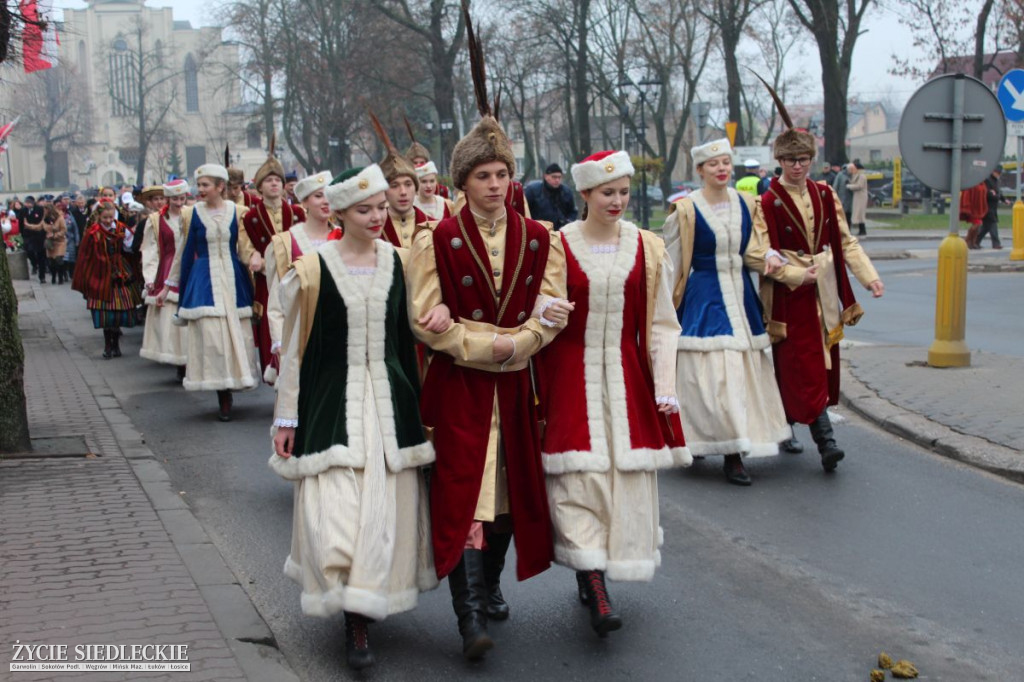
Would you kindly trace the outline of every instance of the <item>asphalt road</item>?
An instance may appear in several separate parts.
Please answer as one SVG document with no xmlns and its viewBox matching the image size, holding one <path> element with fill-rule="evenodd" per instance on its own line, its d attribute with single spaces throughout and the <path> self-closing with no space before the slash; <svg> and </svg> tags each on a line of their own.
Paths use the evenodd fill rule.
<svg viewBox="0 0 1024 682">
<path fill-rule="evenodd" d="M 1024 560 L 1024 487 L 937 457 L 852 419 L 836 428 L 848 455 L 836 475 L 824 476 L 814 454 L 782 456 L 749 464 L 756 484 L 747 490 L 727 485 L 714 459 L 660 476 L 662 520 L 666 538 L 661 569 L 652 584 L 610 584 L 611 592 L 626 626 L 602 642 L 590 631 L 585 610 L 576 601 L 572 572 L 558 567 L 525 583 L 515 583 L 510 566 L 504 587 L 513 618 L 491 628 L 498 646 L 482 665 L 464 664 L 446 586 L 422 596 L 420 608 L 373 626 L 370 633 L 380 661 L 366 679 L 619 679 L 719 681 L 866 680 L 880 650 L 914 661 L 928 680 L 1023 680 L 1024 594 L 1018 582 Z M 67 295 L 64 305 L 90 355 L 223 554 L 273 631 L 281 649 L 303 680 L 345 680 L 342 619 L 316 620 L 301 615 L 297 587 L 281 575 L 290 535 L 291 487 L 267 469 L 273 393 L 265 387 L 235 396 L 235 422 L 219 424 L 214 393 L 187 393 L 178 386 L 172 369 L 137 358 L 141 329 L 126 332 L 124 359 L 107 361 L 100 359 L 101 335 L 90 329 L 81 301 Z M 933 277 L 886 273 L 887 297 L 866 304 L 869 313 L 856 333 L 872 341 L 917 340 L 933 307 L 922 303 Z M 998 350 L 1000 311 L 970 343 Z M 1006 307 L 1005 275 L 991 275 L 992 310 Z M 909 313 L 921 307 L 919 321 Z"/>
</svg>

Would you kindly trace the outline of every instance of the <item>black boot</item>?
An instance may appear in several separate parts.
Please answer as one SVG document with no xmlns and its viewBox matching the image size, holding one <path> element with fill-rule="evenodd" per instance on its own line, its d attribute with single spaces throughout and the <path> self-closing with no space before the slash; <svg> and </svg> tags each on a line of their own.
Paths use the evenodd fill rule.
<svg viewBox="0 0 1024 682">
<path fill-rule="evenodd" d="M 821 458 L 822 466 L 827 473 L 835 470 L 839 461 L 843 459 L 845 455 L 844 451 L 837 447 L 831 422 L 826 408 L 809 426 L 812 437 L 817 445 Z"/>
<path fill-rule="evenodd" d="M 800 454 L 804 451 L 804 447 L 796 438 L 792 430 L 793 424 L 791 421 L 789 424 L 791 431 L 790 437 L 780 443 L 780 449 L 785 452 L 792 454 Z"/>
<path fill-rule="evenodd" d="M 186 375 L 186 371 L 187 367 L 186 365 L 177 366 L 177 375 L 178 381 L 183 381 Z"/>
<path fill-rule="evenodd" d="M 104 350 L 102 356 L 106 359 L 110 359 L 112 355 L 112 330 L 108 329 L 103 329 L 104 337 Z"/>
<path fill-rule="evenodd" d="M 223 422 L 227 422 L 231 420 L 231 411 L 233 403 L 231 392 L 228 390 L 221 390 L 217 392 L 219 404 L 219 412 L 218 419 Z"/>
<path fill-rule="evenodd" d="M 578 596 L 580 603 L 584 605 L 590 605 L 590 600 L 587 585 L 587 580 L 588 572 L 584 571 L 577 571 L 576 573 Z"/>
<path fill-rule="evenodd" d="M 731 454 L 724 457 L 723 468 L 727 481 L 735 485 L 744 486 L 751 486 L 752 480 L 746 470 L 739 454 Z"/>
<path fill-rule="evenodd" d="M 458 565 L 448 576 L 449 587 L 451 592 L 453 608 L 458 618 L 460 633 L 463 639 L 463 656 L 470 660 L 480 659 L 495 644 L 487 632 L 487 621 L 486 608 L 488 593 L 484 573 L 483 551 L 473 549 L 465 549 Z"/>
<path fill-rule="evenodd" d="M 600 637 L 605 637 L 607 633 L 622 628 L 621 618 L 612 610 L 612 606 L 605 583 L 604 572 L 598 570 L 584 571 L 587 595 L 591 614 L 591 626 Z"/>
<path fill-rule="evenodd" d="M 122 332 L 119 327 L 111 330 L 112 354 L 113 357 L 118 358 L 122 356 L 122 353 L 119 344 L 120 337 L 122 336 Z"/>
<path fill-rule="evenodd" d="M 506 620 L 509 616 L 509 607 L 503 597 L 500 587 L 500 579 L 505 563 L 505 557 L 512 538 L 512 533 L 492 533 L 486 536 L 487 548 L 483 552 L 484 575 L 488 592 L 486 611 L 488 618 L 495 620 Z"/>
<path fill-rule="evenodd" d="M 345 612 L 346 657 L 348 666 L 354 670 L 361 670 L 375 664 L 375 658 L 370 646 L 368 638 L 368 629 L 369 619 L 359 614 Z"/>
</svg>

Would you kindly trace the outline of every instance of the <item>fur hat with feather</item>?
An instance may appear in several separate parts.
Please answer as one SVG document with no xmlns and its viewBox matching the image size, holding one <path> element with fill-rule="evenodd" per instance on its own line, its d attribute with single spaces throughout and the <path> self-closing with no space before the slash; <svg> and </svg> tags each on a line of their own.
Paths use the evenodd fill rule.
<svg viewBox="0 0 1024 682">
<path fill-rule="evenodd" d="M 412 179 L 418 192 L 419 182 L 415 167 L 410 160 L 400 154 L 394 145 L 380 121 L 371 110 L 369 114 L 375 133 L 385 148 L 385 156 L 378 164 L 386 179 L 389 184 L 399 177 L 406 176 Z"/>
<path fill-rule="evenodd" d="M 468 0 L 463 0 L 462 9 L 465 19 L 472 77 L 477 106 L 482 119 L 470 132 L 457 143 L 453 151 L 450 167 L 450 175 L 456 188 L 462 189 L 468 177 L 474 168 L 482 164 L 498 161 L 505 163 L 512 177 L 515 172 L 515 158 L 509 139 L 497 119 L 500 103 L 500 91 L 495 98 L 493 106 L 488 102 L 486 83 L 486 75 L 483 51 L 474 31 L 469 15 Z"/>
<path fill-rule="evenodd" d="M 815 157 L 817 152 L 817 142 L 815 137 L 804 130 L 795 128 L 786 107 L 777 93 L 765 80 L 755 73 L 755 75 L 766 87 L 773 99 L 780 116 L 786 128 L 775 140 L 773 146 L 773 152 L 775 159 L 792 158 L 803 156 Z"/>
</svg>

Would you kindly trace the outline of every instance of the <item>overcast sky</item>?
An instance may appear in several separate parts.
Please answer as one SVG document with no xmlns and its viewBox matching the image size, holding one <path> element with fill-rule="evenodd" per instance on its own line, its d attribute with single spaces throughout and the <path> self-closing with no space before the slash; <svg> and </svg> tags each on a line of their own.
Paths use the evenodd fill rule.
<svg viewBox="0 0 1024 682">
<path fill-rule="evenodd" d="M 863 100 L 881 100 L 889 98 L 898 104 L 903 104 L 921 83 L 911 79 L 888 74 L 891 54 L 921 59 L 922 52 L 913 49 L 906 29 L 900 25 L 892 15 L 875 8 L 868 11 L 863 28 L 866 32 L 859 38 L 854 54 L 854 60 L 849 91 L 851 97 L 856 96 Z M 149 0 L 148 6 L 173 6 L 175 19 L 192 21 L 193 26 L 216 24 L 216 14 L 211 14 L 209 7 L 219 5 L 220 1 L 200 0 Z M 808 103 L 821 100 L 820 69 L 817 51 L 812 42 L 808 42 L 789 70 L 791 74 L 805 74 L 808 81 L 803 99 Z M 55 8 L 84 8 L 87 4 L 82 0 L 54 0 Z"/>
</svg>

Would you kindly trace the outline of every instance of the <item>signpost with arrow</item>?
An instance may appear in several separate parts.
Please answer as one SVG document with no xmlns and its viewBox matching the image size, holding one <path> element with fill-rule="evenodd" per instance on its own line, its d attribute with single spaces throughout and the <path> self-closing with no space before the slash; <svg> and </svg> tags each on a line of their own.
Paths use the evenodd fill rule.
<svg viewBox="0 0 1024 682">
<path fill-rule="evenodd" d="M 1024 260 L 1024 202 L 1021 195 L 1022 171 L 1024 152 L 1024 69 L 1013 69 L 1006 73 L 1000 81 L 997 91 L 997 96 L 1006 120 L 1007 134 L 1017 136 L 1016 153 L 1017 162 L 1016 175 L 1016 200 L 1013 208 L 1012 219 L 1013 248 L 1010 254 L 1010 260 Z"/>
</svg>

